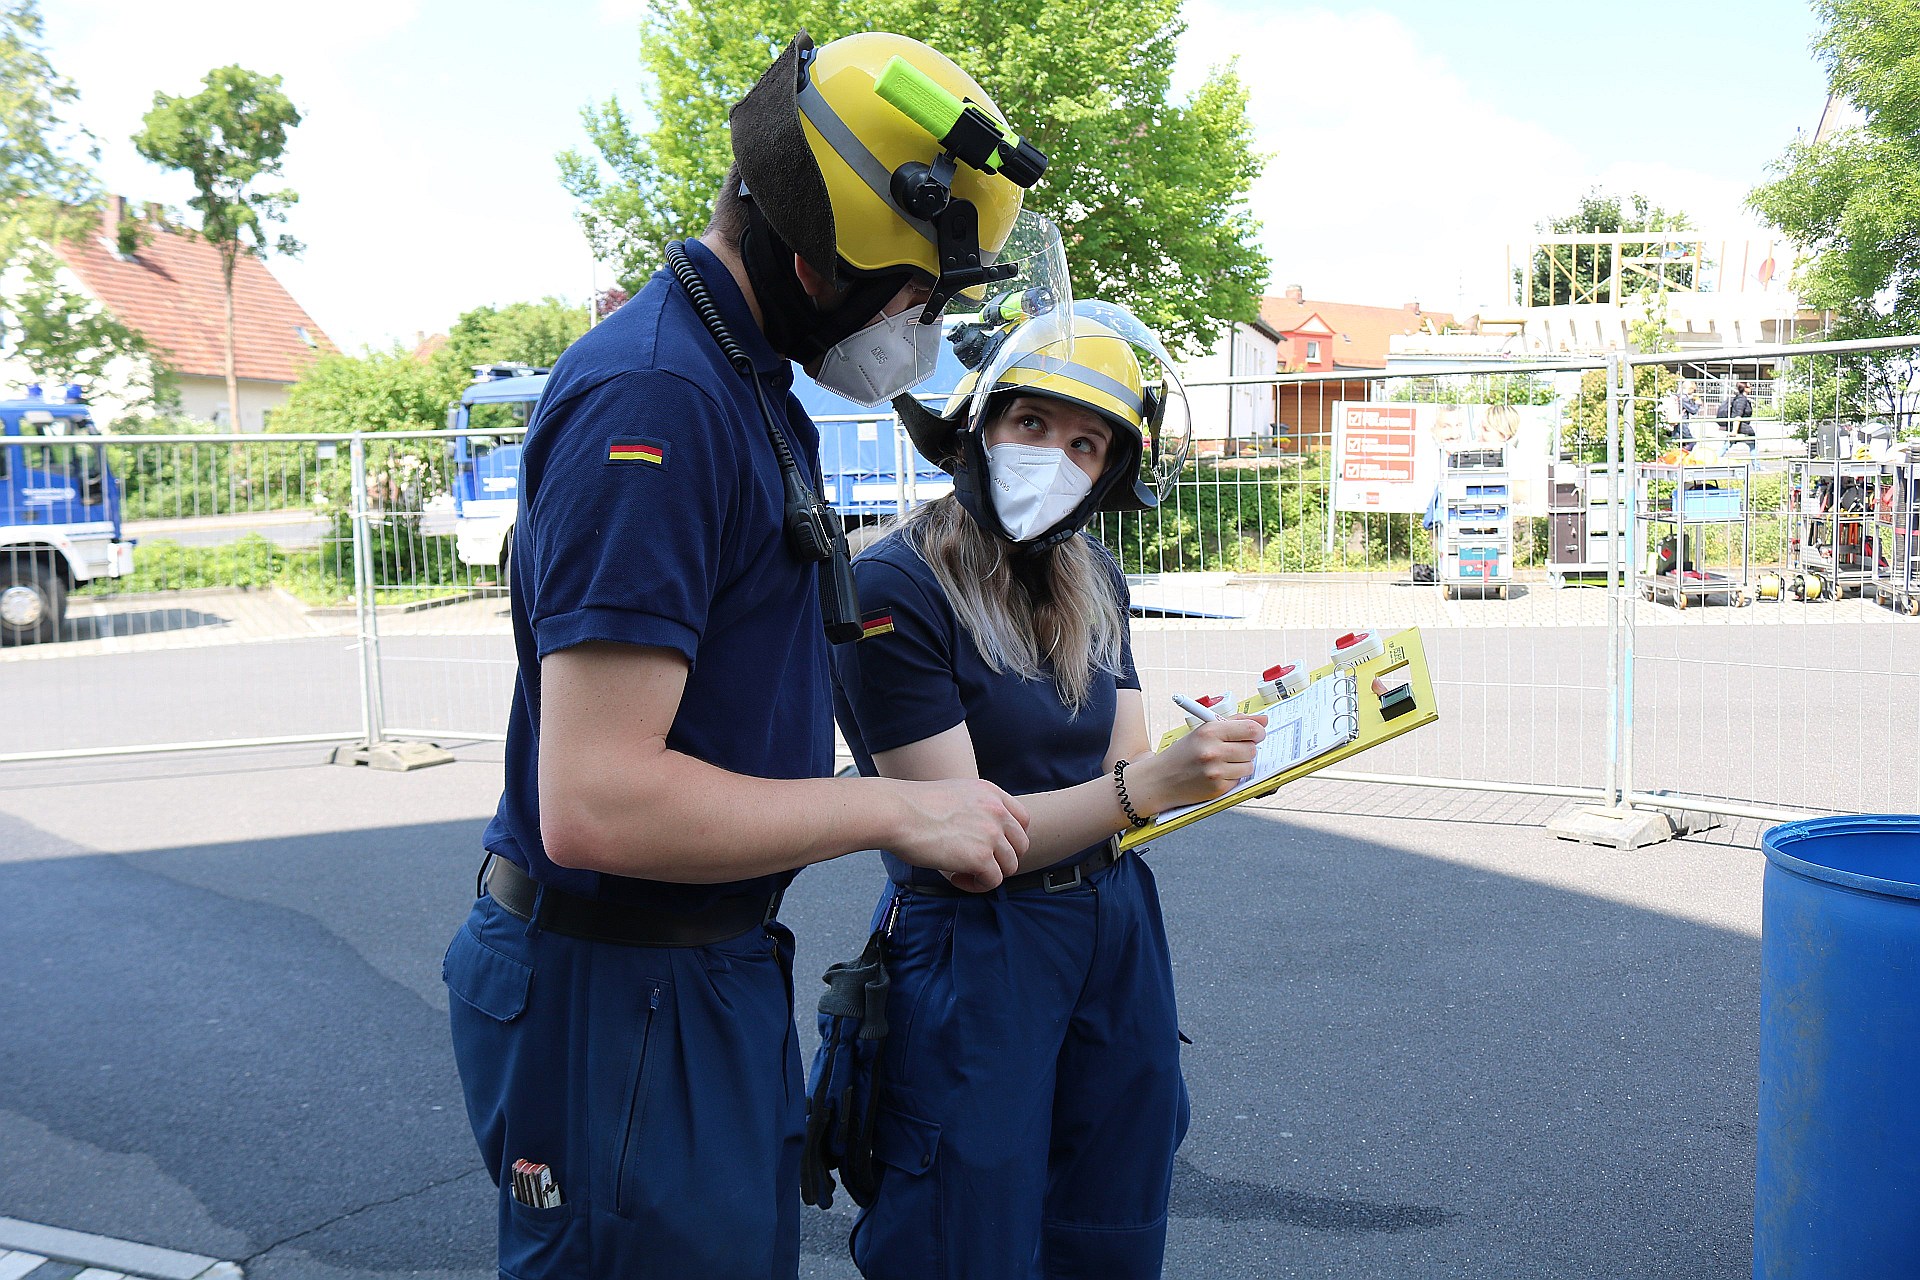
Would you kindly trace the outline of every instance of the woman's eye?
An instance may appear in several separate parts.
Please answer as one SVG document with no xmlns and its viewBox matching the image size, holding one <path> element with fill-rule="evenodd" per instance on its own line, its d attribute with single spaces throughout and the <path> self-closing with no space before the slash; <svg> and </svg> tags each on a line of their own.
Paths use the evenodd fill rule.
<svg viewBox="0 0 1920 1280">
<path fill-rule="evenodd" d="M 1096 452 L 1095 443 L 1090 439 L 1081 437 L 1075 439 L 1070 446 L 1074 449 L 1089 454 Z"/>
<path fill-rule="evenodd" d="M 1035 416 L 1028 415 L 1020 418 L 1020 424 L 1024 429 L 1032 431 L 1042 431 L 1046 430 L 1046 424 Z"/>
</svg>

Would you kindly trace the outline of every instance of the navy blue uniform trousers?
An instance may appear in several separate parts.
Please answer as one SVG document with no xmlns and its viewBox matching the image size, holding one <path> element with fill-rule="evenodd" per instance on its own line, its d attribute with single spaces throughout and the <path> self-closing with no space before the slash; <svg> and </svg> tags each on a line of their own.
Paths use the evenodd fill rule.
<svg viewBox="0 0 1920 1280">
<path fill-rule="evenodd" d="M 1074 890 L 958 897 L 907 894 L 888 947 L 890 988 L 882 1106 L 876 1121 L 875 1155 L 882 1168 L 875 1203 L 860 1215 L 850 1240 L 854 1261 L 869 1280 L 1023 1280 L 1028 1277 L 1122 1280 L 1161 1275 L 1173 1156 L 1188 1127 L 1189 1107 L 1181 1069 L 1170 959 L 1153 875 L 1139 857 L 1130 855 Z"/>
<path fill-rule="evenodd" d="M 499 1192 L 499 1272 L 512 1280 L 655 1280 L 791 1280 L 799 1266 L 799 1154 L 804 1132 L 804 1097 L 792 1007 L 792 935 L 777 922 L 727 942 L 699 948 L 653 948 L 589 942 L 534 929 L 483 896 L 456 935 L 444 960 L 454 1046 L 475 1137 Z M 549 1165 L 566 1202 L 557 1208 L 529 1208 L 512 1198 L 510 1169 L 519 1158 Z"/>
</svg>

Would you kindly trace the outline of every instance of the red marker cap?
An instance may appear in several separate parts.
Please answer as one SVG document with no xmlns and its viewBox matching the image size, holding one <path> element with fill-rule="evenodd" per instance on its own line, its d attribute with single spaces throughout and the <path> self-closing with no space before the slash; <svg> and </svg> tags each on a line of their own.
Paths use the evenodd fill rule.
<svg viewBox="0 0 1920 1280">
<path fill-rule="evenodd" d="M 1220 705 L 1225 701 L 1224 695 L 1204 695 L 1195 700 L 1201 705 L 1209 708 Z"/>
<path fill-rule="evenodd" d="M 1372 633 L 1362 632 L 1360 633 L 1348 633 L 1338 638 L 1335 642 L 1335 649 L 1344 649 L 1365 642 Z"/>
<path fill-rule="evenodd" d="M 1262 674 L 1262 680 L 1271 681 L 1277 680 L 1291 672 L 1295 669 L 1296 664 L 1289 663 L 1268 668 Z"/>
</svg>

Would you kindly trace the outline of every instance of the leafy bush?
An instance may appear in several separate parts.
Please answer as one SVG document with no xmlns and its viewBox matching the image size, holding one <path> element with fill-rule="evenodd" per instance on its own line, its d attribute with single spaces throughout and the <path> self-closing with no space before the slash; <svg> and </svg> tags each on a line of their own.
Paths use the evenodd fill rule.
<svg viewBox="0 0 1920 1280">
<path fill-rule="evenodd" d="M 202 588 L 261 588 L 278 585 L 311 605 L 338 605 L 352 600 L 354 588 L 351 517 L 337 516 L 331 533 L 318 548 L 286 549 L 257 534 L 249 534 L 230 544 L 192 547 L 165 538 L 141 542 L 135 551 L 133 574 L 119 579 L 98 579 L 79 588 L 76 595 L 93 597 Z M 414 517 L 375 517 L 370 523 L 373 576 L 382 603 L 439 596 L 468 584 L 468 571 L 456 558 L 451 537 L 421 537 Z"/>
<path fill-rule="evenodd" d="M 272 584 L 286 568 L 290 554 L 259 534 L 250 534 L 233 543 L 216 546 L 188 546 L 169 539 L 142 540 L 135 551 L 133 574 L 120 579 L 99 579 L 80 589 L 82 594 L 116 594 L 124 592 L 151 592 L 211 587 L 264 587 Z"/>
</svg>

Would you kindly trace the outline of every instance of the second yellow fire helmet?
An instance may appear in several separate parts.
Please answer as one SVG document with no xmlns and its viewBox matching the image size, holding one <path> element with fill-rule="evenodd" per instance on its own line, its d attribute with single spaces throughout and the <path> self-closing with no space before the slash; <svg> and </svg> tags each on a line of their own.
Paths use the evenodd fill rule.
<svg viewBox="0 0 1920 1280">
<path fill-rule="evenodd" d="M 1020 323 L 987 355 L 983 369 L 965 380 L 939 414 L 903 396 L 893 402 L 918 452 L 956 476 L 956 494 L 982 524 L 998 533 L 998 523 L 977 479 L 986 467 L 986 430 L 1014 395 L 1044 396 L 1091 410 L 1114 428 L 1107 467 L 1080 509 L 1039 542 L 1046 545 L 1079 529 L 1098 512 L 1154 509 L 1184 464 L 1191 437 L 1191 417 L 1186 395 L 1172 360 L 1157 335 L 1123 306 L 1092 300 L 1076 303 L 1068 313 L 1048 313 Z"/>
</svg>

